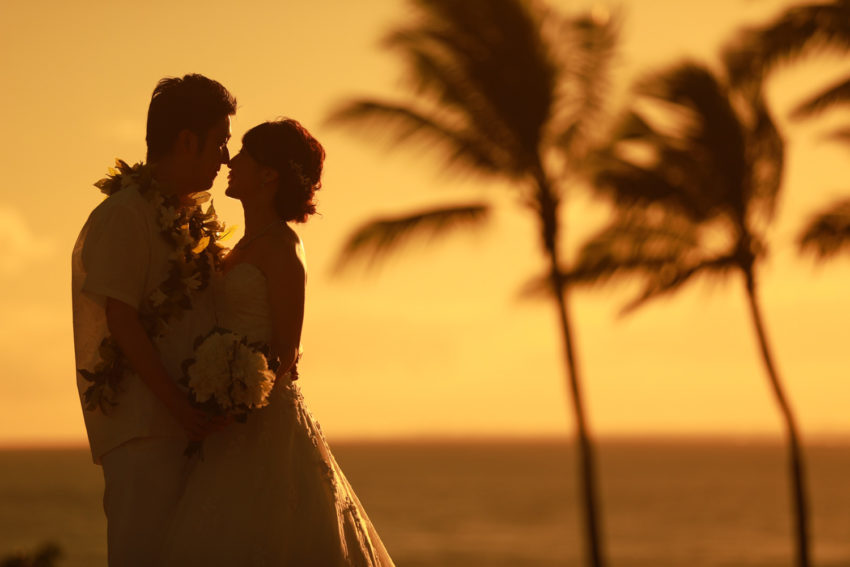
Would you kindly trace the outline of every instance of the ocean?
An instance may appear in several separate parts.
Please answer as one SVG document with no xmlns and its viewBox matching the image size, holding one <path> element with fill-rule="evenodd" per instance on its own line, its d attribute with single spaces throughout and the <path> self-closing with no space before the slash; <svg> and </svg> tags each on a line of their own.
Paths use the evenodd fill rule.
<svg viewBox="0 0 850 567">
<path fill-rule="evenodd" d="M 514 567 L 584 566 L 573 448 L 565 442 L 541 441 L 332 443 L 334 452 L 399 567 Z M 635 440 L 601 442 L 598 452 L 605 550 L 609 567 L 776 567 L 792 565 L 791 519 L 785 453 L 778 441 Z M 101 510 L 102 476 L 85 449 L 23 450 L 0 450 L 0 559 L 18 550 L 31 550 L 50 540 L 62 547 L 61 567 L 105 566 L 105 522 Z M 850 442 L 807 443 L 806 454 L 815 565 L 821 567 L 850 567 Z"/>
</svg>

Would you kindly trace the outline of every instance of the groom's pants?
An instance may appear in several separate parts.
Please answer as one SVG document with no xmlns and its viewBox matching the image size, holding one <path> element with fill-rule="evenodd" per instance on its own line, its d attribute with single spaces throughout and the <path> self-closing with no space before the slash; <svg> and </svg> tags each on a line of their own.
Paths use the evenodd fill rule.
<svg viewBox="0 0 850 567">
<path fill-rule="evenodd" d="M 182 455 L 187 443 L 185 439 L 167 438 L 138 438 L 125 443 L 103 455 L 102 459 L 105 487 L 103 503 L 107 521 L 108 567 L 150 567 L 160 564 L 159 556 L 172 515 L 183 488 L 192 460 Z"/>
</svg>

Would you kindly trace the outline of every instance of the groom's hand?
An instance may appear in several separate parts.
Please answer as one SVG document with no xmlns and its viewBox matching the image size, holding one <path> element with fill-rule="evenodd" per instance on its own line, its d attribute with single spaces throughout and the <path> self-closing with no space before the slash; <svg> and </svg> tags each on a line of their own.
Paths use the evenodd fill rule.
<svg viewBox="0 0 850 567">
<path fill-rule="evenodd" d="M 214 417 L 207 416 L 207 421 L 205 427 L 206 435 L 212 434 L 222 430 L 229 426 L 235 420 L 230 416 L 212 416 Z"/>
<path fill-rule="evenodd" d="M 188 399 L 184 398 L 175 404 L 173 408 L 169 408 L 186 433 L 188 438 L 193 441 L 201 441 L 206 437 L 211 434 L 221 430 L 232 422 L 232 418 L 224 416 L 211 416 L 204 411 L 192 406 Z"/>
<path fill-rule="evenodd" d="M 180 424 L 189 439 L 193 441 L 202 441 L 211 431 L 208 430 L 209 420 L 207 413 L 192 406 L 188 399 L 184 398 L 169 408 L 172 414 Z"/>
</svg>

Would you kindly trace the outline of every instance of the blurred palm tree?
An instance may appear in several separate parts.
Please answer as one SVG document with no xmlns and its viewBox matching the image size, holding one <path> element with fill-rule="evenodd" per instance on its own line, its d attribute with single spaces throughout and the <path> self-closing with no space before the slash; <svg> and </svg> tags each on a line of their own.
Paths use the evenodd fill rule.
<svg viewBox="0 0 850 567">
<path fill-rule="evenodd" d="M 617 39 L 616 24 L 604 13 L 564 19 L 537 2 L 516 0 L 413 0 L 421 19 L 414 25 L 390 33 L 385 45 L 401 54 L 406 60 L 413 97 L 399 102 L 366 99 L 351 102 L 334 111 L 329 121 L 369 133 L 380 132 L 395 146 L 419 144 L 445 152 L 447 172 L 477 174 L 489 179 L 508 181 L 538 221 L 540 242 L 548 265 L 548 284 L 557 305 L 566 363 L 568 387 L 575 419 L 589 562 L 595 566 L 603 565 L 594 453 L 583 403 L 566 284 L 561 268 L 563 233 L 560 204 L 567 184 L 581 178 L 601 118 L 608 71 Z M 353 232 L 340 254 L 338 267 L 346 267 L 356 259 L 381 260 L 412 237 L 443 235 L 462 226 L 481 226 L 490 208 L 486 202 L 443 205 L 367 222 Z"/>
<path fill-rule="evenodd" d="M 37 549 L 31 553 L 16 553 L 0 559 L 0 567 L 54 567 L 62 556 L 61 548 L 56 544 L 51 542 L 43 544 Z"/>
<path fill-rule="evenodd" d="M 735 84 L 744 86 L 761 84 L 769 74 L 779 67 L 796 61 L 805 56 L 823 52 L 847 53 L 850 49 L 850 0 L 834 0 L 790 7 L 769 23 L 747 29 L 725 49 L 724 57 L 732 80 Z M 822 260 L 833 256 L 850 245 L 850 198 L 840 199 L 813 215 L 801 231 L 798 243 L 802 252 L 812 254 Z M 798 119 L 811 117 L 832 108 L 850 103 L 850 76 L 825 89 L 797 107 L 791 116 Z M 845 142 L 850 142 L 850 129 L 844 128 L 832 133 L 830 137 Z"/>
<path fill-rule="evenodd" d="M 655 298 L 671 295 L 699 277 L 727 279 L 735 273 L 741 276 L 767 377 L 784 421 L 787 440 L 795 527 L 797 565 L 810 565 L 808 517 L 802 450 L 796 420 L 783 387 L 768 340 L 758 293 L 758 266 L 768 255 L 764 234 L 774 215 L 782 178 L 784 144 L 759 89 L 734 90 L 726 78 L 695 62 L 683 62 L 638 81 L 635 101 L 616 126 L 610 146 L 596 157 L 600 169 L 595 179 L 599 189 L 610 194 L 619 210 L 612 222 L 584 243 L 568 277 L 573 283 L 597 284 L 627 277 L 642 280 L 642 291 L 623 308 L 625 313 Z"/>
</svg>

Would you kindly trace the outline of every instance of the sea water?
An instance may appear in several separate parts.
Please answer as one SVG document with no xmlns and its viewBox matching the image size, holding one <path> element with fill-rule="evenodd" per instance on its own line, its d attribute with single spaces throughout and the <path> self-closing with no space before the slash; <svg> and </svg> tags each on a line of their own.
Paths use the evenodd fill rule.
<svg viewBox="0 0 850 567">
<path fill-rule="evenodd" d="M 541 441 L 331 443 L 337 457 L 398 567 L 536 567 L 586 565 L 575 450 L 567 442 Z M 604 550 L 610 567 L 792 566 L 793 562 L 793 532 L 786 452 L 779 442 L 680 440 L 604 441 L 598 447 L 598 473 Z M 33 550 L 46 541 L 56 542 L 64 552 L 59 567 L 105 566 L 105 521 L 102 511 L 102 476 L 85 449 L 41 450 L 0 450 L 0 559 L 18 550 Z M 850 567 L 850 442 L 820 443 L 806 444 L 806 466 L 815 565 L 822 567 Z"/>
</svg>

